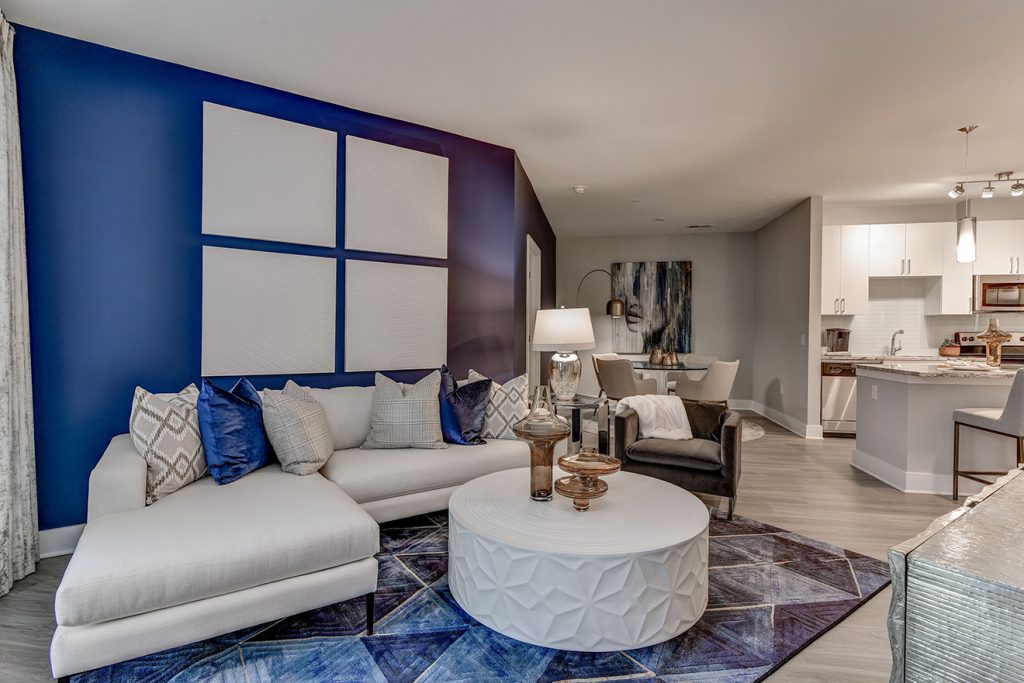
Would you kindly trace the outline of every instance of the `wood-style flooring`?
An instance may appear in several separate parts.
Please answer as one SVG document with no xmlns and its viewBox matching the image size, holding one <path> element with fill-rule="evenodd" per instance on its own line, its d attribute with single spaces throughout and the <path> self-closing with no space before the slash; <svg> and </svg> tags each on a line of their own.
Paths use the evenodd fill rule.
<svg viewBox="0 0 1024 683">
<path fill-rule="evenodd" d="M 934 518 L 955 507 L 951 500 L 942 496 L 902 493 L 849 466 L 854 440 L 848 439 L 804 440 L 759 417 L 750 417 L 767 428 L 764 438 L 744 444 L 737 513 L 884 560 L 887 548 L 916 534 Z M 889 680 L 890 660 L 885 620 L 891 591 L 887 589 L 787 663 L 769 679 L 773 683 L 804 681 L 859 682 Z M 42 559 L 36 573 L 17 583 L 11 593 L 0 599 L 0 681 L 16 683 L 49 680 L 48 649 L 54 627 L 52 604 L 55 591 L 69 558 Z M 719 503 L 711 497 L 706 502 Z"/>
</svg>

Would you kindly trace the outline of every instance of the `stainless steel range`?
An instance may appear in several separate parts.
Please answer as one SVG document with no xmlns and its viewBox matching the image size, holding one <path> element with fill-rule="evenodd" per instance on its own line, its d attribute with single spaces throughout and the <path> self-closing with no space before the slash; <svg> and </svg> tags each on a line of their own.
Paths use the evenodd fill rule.
<svg viewBox="0 0 1024 683">
<path fill-rule="evenodd" d="M 983 343 L 976 338 L 985 330 L 969 331 L 956 332 L 953 340 L 961 346 L 961 357 L 978 358 L 986 358 L 986 349 Z M 1024 332 L 1010 331 L 1011 338 L 1002 348 L 1002 363 L 1008 365 L 1024 365 Z"/>
</svg>

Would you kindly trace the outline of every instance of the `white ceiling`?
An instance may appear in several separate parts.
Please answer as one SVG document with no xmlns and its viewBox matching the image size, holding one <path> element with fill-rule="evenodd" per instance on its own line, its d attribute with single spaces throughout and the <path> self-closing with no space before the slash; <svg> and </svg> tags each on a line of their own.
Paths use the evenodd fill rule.
<svg viewBox="0 0 1024 683">
<path fill-rule="evenodd" d="M 955 129 L 968 122 L 982 126 L 972 137 L 972 173 L 979 177 L 1010 168 L 1024 172 L 1024 2 L 1017 0 L 419 0 L 314 1 L 244 0 L 7 0 L 3 3 L 11 20 L 66 35 L 458 133 L 516 149 L 559 236 L 682 232 L 692 223 L 714 223 L 718 230 L 753 230 L 801 198 L 816 193 L 835 205 L 887 202 L 916 204 L 946 201 L 945 192 L 962 171 L 963 138 Z M 575 184 L 588 187 L 582 196 L 570 191 Z"/>
</svg>

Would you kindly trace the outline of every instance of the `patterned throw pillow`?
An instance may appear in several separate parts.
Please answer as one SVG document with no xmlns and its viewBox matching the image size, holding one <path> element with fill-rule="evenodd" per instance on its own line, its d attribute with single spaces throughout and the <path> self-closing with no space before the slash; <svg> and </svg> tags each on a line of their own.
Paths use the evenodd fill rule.
<svg viewBox="0 0 1024 683">
<path fill-rule="evenodd" d="M 129 431 L 136 449 L 147 463 L 146 504 L 148 505 L 198 479 L 206 474 L 207 468 L 200 430 L 196 403 L 200 392 L 193 383 L 166 401 L 140 387 L 136 387 L 130 418 Z"/>
<path fill-rule="evenodd" d="M 490 400 L 486 411 L 483 438 L 516 439 L 512 426 L 529 414 L 528 401 L 528 394 L 529 388 L 527 375 L 523 374 L 511 380 L 502 385 L 492 381 Z M 483 375 L 470 368 L 469 377 L 470 382 L 487 378 Z"/>
<path fill-rule="evenodd" d="M 282 391 L 264 390 L 263 395 L 263 420 L 268 437 L 284 471 L 302 476 L 317 472 L 327 461 L 333 453 L 333 438 L 323 406 L 294 382 L 289 380 Z"/>
<path fill-rule="evenodd" d="M 363 449 L 425 448 L 434 449 L 447 448 L 442 435 L 439 404 L 440 372 L 435 370 L 414 385 L 398 383 L 379 373 L 375 374 L 375 389 L 372 408 L 370 433 L 362 446 Z"/>
</svg>

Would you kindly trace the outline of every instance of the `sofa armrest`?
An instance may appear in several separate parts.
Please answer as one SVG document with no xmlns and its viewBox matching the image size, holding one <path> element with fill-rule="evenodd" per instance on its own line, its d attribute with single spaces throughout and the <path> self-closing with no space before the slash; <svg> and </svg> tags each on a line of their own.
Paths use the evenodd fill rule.
<svg viewBox="0 0 1024 683">
<path fill-rule="evenodd" d="M 638 440 L 639 432 L 639 421 L 636 411 L 630 408 L 626 408 L 622 412 L 615 415 L 614 422 L 614 457 L 625 463 L 628 459 L 626 451 L 629 447 Z"/>
<path fill-rule="evenodd" d="M 721 454 L 723 465 L 722 473 L 732 484 L 734 496 L 740 478 L 742 439 L 743 418 L 741 413 L 731 410 L 727 410 L 724 416 L 721 432 Z"/>
<path fill-rule="evenodd" d="M 129 434 L 122 434 L 113 438 L 100 460 L 91 472 L 89 480 L 88 511 L 87 521 L 92 521 L 101 516 L 145 507 L 146 494 L 147 462 L 138 454 Z"/>
</svg>

